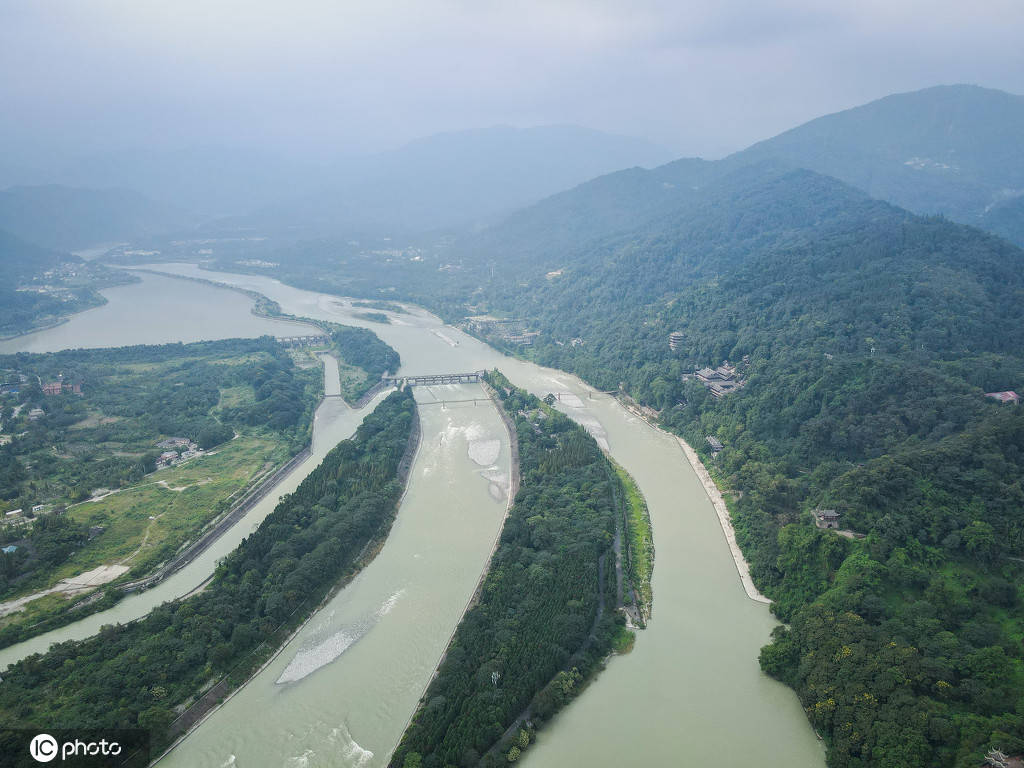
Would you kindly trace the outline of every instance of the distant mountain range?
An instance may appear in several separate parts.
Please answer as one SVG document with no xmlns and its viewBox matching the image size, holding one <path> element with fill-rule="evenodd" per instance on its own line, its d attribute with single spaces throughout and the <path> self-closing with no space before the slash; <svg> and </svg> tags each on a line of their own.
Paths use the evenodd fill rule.
<svg viewBox="0 0 1024 768">
<path fill-rule="evenodd" d="M 0 191 L 0 229 L 5 229 L 23 239 L 45 247 L 67 250 L 81 249 L 106 243 L 125 241 L 190 227 L 195 224 L 195 217 L 167 204 L 159 203 L 133 191 L 121 189 L 85 189 L 49 185 L 13 187 Z"/>
<path fill-rule="evenodd" d="M 1024 96 L 968 85 L 953 85 L 888 96 L 860 107 L 818 118 L 728 158 L 726 164 L 735 166 L 768 159 L 778 160 L 839 178 L 877 198 L 886 200 L 918 213 L 943 214 L 955 220 L 998 231 L 1005 228 L 1006 209 L 1020 211 L 1020 199 L 1024 192 Z"/>
<path fill-rule="evenodd" d="M 718 161 L 684 158 L 650 170 L 634 168 L 596 178 L 516 212 L 497 224 L 464 241 L 465 250 L 486 253 L 491 260 L 507 259 L 518 264 L 557 255 L 586 242 L 595 242 L 613 234 L 626 231 L 706 198 L 709 185 L 745 169 L 755 169 L 754 175 L 803 168 L 834 177 L 879 198 L 920 214 L 940 214 L 990 231 L 1024 245 L 1024 97 L 972 86 L 944 86 L 885 98 L 857 108 L 818 119 Z"/>
<path fill-rule="evenodd" d="M 215 237 L 243 232 L 290 239 L 395 235 L 404 238 L 430 232 L 476 232 L 493 259 L 521 250 L 554 252 L 628 228 L 637 220 L 655 218 L 700 195 L 704 186 L 743 167 L 804 168 L 835 177 L 878 198 L 922 214 L 942 214 L 1024 244 L 1024 96 L 959 84 L 890 96 L 860 107 L 819 118 L 718 161 L 686 159 L 669 162 L 669 152 L 642 140 L 567 125 L 518 129 L 505 126 L 435 135 L 382 154 L 316 165 L 292 163 L 238 149 L 185 151 L 166 155 L 113 155 L 82 160 L 56 177 L 83 187 L 53 186 L 13 187 L 0 193 L 0 226 L 47 247 L 71 248 L 189 230 L 202 223 L 202 236 Z"/>
<path fill-rule="evenodd" d="M 572 126 L 546 126 L 523 129 L 499 126 L 492 128 L 441 134 L 416 141 L 394 151 L 336 165 L 330 179 L 286 203 L 267 206 L 256 217 L 265 225 L 275 222 L 282 228 L 299 228 L 318 235 L 367 233 L 404 235 L 427 231 L 475 227 L 599 175 L 625 167 L 658 165 L 672 157 L 668 151 L 645 141 Z"/>
<path fill-rule="evenodd" d="M 11 289 L 21 281 L 53 268 L 62 263 L 78 263 L 82 261 L 79 257 L 31 244 L 7 231 L 0 229 L 0 287 Z"/>
</svg>

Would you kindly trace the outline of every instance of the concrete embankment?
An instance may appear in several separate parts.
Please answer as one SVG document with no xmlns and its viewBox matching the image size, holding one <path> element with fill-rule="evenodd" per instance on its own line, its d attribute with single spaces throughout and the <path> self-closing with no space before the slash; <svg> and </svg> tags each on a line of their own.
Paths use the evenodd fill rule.
<svg viewBox="0 0 1024 768">
<path fill-rule="evenodd" d="M 745 593 L 752 600 L 769 605 L 772 601 L 761 593 L 753 583 L 749 567 L 737 542 L 729 511 L 720 491 L 696 452 L 686 441 L 676 435 L 670 435 L 675 439 L 694 470 L 715 510 Z M 660 431 L 666 432 L 651 421 L 647 414 L 640 410 L 640 407 L 620 397 L 619 402 L 629 411 Z"/>
<path fill-rule="evenodd" d="M 729 511 L 720 491 L 694 449 L 681 438 L 675 437 L 701 482 L 715 509 L 745 592 L 750 599 L 767 604 L 773 602 L 757 589 L 753 582 L 748 565 L 737 542 Z"/>
</svg>

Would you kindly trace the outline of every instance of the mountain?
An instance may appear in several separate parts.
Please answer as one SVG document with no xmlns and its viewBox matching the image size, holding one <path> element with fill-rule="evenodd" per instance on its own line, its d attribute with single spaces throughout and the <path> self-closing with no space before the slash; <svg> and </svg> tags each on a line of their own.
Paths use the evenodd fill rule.
<svg viewBox="0 0 1024 768">
<path fill-rule="evenodd" d="M 918 213 L 939 214 L 987 230 L 1024 246 L 1024 97 L 971 86 L 942 86 L 912 93 L 894 95 L 848 111 L 822 117 L 716 162 L 685 158 L 651 169 L 633 168 L 595 178 L 526 207 L 480 231 L 461 238 L 455 252 L 466 258 L 525 265 L 537 259 L 553 270 L 568 252 L 666 215 L 704 197 L 708 185 L 751 168 L 751 178 L 781 170 L 803 168 L 837 178 L 877 198 Z"/>
<path fill-rule="evenodd" d="M 293 159 L 273 153 L 237 146 L 205 145 L 184 147 L 172 150 L 138 150 L 124 149 L 76 158 L 49 169 L 35 171 L 35 177 L 66 186 L 93 188 L 133 189 L 154 200 L 165 201 L 178 208 L 211 217 L 243 215 L 309 188 L 323 180 L 325 173 L 324 164 Z"/>
<path fill-rule="evenodd" d="M 71 250 L 131 239 L 143 236 L 170 232 L 190 225 L 195 219 L 182 211 L 166 204 L 158 203 L 130 190 L 118 189 L 87 189 L 49 185 L 45 186 L 17 186 L 0 191 L 0 227 L 25 239 L 47 247 Z"/>
<path fill-rule="evenodd" d="M 978 765 L 986 748 L 1024 749 L 1024 711 L 1019 704 L 1024 678 L 1024 592 L 1024 410 L 985 397 L 986 392 L 1024 389 L 1024 251 L 999 237 L 942 218 L 916 215 L 832 177 L 770 158 L 745 164 L 683 162 L 656 169 L 615 173 L 543 201 L 456 246 L 396 266 L 378 261 L 355 282 L 343 263 L 341 291 L 413 299 L 453 317 L 488 312 L 521 319 L 540 336 L 520 352 L 542 364 L 577 373 L 599 389 L 623 391 L 699 450 L 727 495 L 736 532 L 758 586 L 773 600 L 772 610 L 786 623 L 761 652 L 762 669 L 793 687 L 825 743 L 831 768 Z M 733 360 L 741 388 L 717 397 L 693 373 L 722 363 Z M 279 275 L 317 288 L 305 255 L 293 266 L 282 259 Z M 815 527 L 816 509 L 838 510 L 844 535 Z M 707 451 L 708 435 L 726 446 L 714 456 Z"/>
<path fill-rule="evenodd" d="M 702 453 L 728 498 L 737 535 L 758 586 L 774 600 L 772 610 L 786 623 L 761 652 L 762 669 L 792 686 L 826 744 L 832 768 L 979 765 L 985 748 L 1024 748 L 1024 712 L 1019 703 L 1024 677 L 1024 592 L 1024 410 L 986 399 L 985 392 L 1024 388 L 1024 251 L 1004 240 L 942 218 L 917 216 L 813 170 L 744 166 L 707 181 L 669 213 L 647 216 L 657 205 L 658 184 L 640 184 L 646 199 L 631 229 L 621 220 L 615 233 L 560 253 L 521 254 L 515 265 L 481 256 L 494 272 L 475 267 L 484 284 L 471 297 L 474 309 L 523 319 L 542 335 L 524 353 L 543 364 L 578 373 L 599 389 L 618 389 L 657 412 L 661 425 L 684 436 Z M 742 388 L 717 398 L 692 374 L 696 368 L 719 365 L 733 360 Z M 845 536 L 818 529 L 812 522 L 815 509 L 838 510 Z M 706 451 L 709 434 L 726 446 L 716 457 Z M 636 189 L 638 176 L 620 176 L 625 187 Z M 564 208 L 565 198 L 543 204 Z"/>
<path fill-rule="evenodd" d="M 731 156 L 726 162 L 734 167 L 768 159 L 780 160 L 841 179 L 875 196 L 919 213 L 942 214 L 961 222 L 987 228 L 989 208 L 1024 194 L 1024 96 L 968 85 L 951 85 L 892 95 L 856 108 L 818 118 Z"/>
<path fill-rule="evenodd" d="M 403 234 L 460 227 L 471 228 L 601 174 L 631 166 L 660 164 L 671 157 L 667 151 L 641 140 L 570 126 L 547 126 L 524 129 L 501 126 L 485 129 L 442 134 L 415 141 L 397 150 L 336 165 L 331 180 L 284 203 L 266 207 L 256 218 L 265 226 L 274 222 L 282 229 L 299 227 L 305 234 Z"/>
<path fill-rule="evenodd" d="M 0 286 L 10 289 L 23 280 L 33 277 L 62 263 L 82 263 L 79 257 L 45 248 L 29 243 L 7 231 L 0 229 Z"/>
</svg>

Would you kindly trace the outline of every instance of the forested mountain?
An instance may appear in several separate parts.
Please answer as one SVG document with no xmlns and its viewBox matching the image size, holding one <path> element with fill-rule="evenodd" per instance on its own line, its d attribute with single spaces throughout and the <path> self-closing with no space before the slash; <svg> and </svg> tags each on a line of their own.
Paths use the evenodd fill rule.
<svg viewBox="0 0 1024 768">
<path fill-rule="evenodd" d="M 742 164 L 774 158 L 842 179 L 872 195 L 920 213 L 943 214 L 956 220 L 988 228 L 990 209 L 1004 201 L 1024 194 L 1024 96 L 967 85 L 954 85 L 892 95 L 859 107 L 816 119 L 756 145 L 727 159 L 728 164 Z"/>
<path fill-rule="evenodd" d="M 128 189 L 88 189 L 47 185 L 43 186 L 18 186 L 0 190 L 0 229 L 5 229 L 24 239 L 47 247 L 71 250 L 173 231 L 194 222 L 188 214 L 171 206 L 156 202 Z"/>
<path fill-rule="evenodd" d="M 8 231 L 0 228 L 0 287 L 7 289 L 13 288 L 21 281 L 34 276 L 63 263 L 82 263 L 79 257 L 35 245 L 24 240 Z"/>
<path fill-rule="evenodd" d="M 558 255 L 541 252 L 531 268 L 527 251 L 511 267 L 515 281 L 500 273 L 472 298 L 476 308 L 522 316 L 543 332 L 529 355 L 543 363 L 578 372 L 601 389 L 619 387 L 660 412 L 661 422 L 703 448 L 705 435 L 715 435 L 727 446 L 711 464 L 725 487 L 737 492 L 732 504 L 738 535 L 758 583 L 775 601 L 774 610 L 791 625 L 763 655 L 764 668 L 795 686 L 813 722 L 829 741 L 832 766 L 975 765 L 982 745 L 1024 749 L 1024 721 L 1017 692 L 1024 683 L 1024 617 L 1020 557 L 1024 556 L 1024 412 L 985 397 L 984 392 L 1024 387 L 1024 251 L 990 235 L 938 218 L 917 217 L 816 172 L 745 168 L 714 180 L 672 214 L 640 221 L 634 229 Z M 743 389 L 716 400 L 692 375 L 693 369 L 727 360 L 738 362 Z M 854 541 L 813 527 L 810 511 L 819 507 L 840 510 L 844 524 L 867 538 Z M 684 337 L 674 352 L 667 343 L 671 330 Z"/>
</svg>

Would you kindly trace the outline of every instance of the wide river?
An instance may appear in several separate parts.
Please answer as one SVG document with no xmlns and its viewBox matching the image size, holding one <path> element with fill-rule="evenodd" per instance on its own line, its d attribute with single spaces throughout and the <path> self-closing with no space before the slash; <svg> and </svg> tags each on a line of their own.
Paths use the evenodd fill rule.
<svg viewBox="0 0 1024 768">
<path fill-rule="evenodd" d="M 761 674 L 756 657 L 775 623 L 766 606 L 746 598 L 712 505 L 677 443 L 571 375 L 509 358 L 421 310 L 392 315 L 388 326 L 353 319 L 349 303 L 335 297 L 296 289 L 267 278 L 201 271 L 193 265 L 169 264 L 158 269 L 255 290 L 279 302 L 285 313 L 369 327 L 401 353 L 404 373 L 459 372 L 498 367 L 516 384 L 538 394 L 561 393 L 560 407 L 586 427 L 636 479 L 650 507 L 656 547 L 653 618 L 629 655 L 613 658 L 594 683 L 543 732 L 521 761 L 531 768 L 571 766 L 756 766 L 795 768 L 824 766 L 824 755 L 792 691 Z M 385 765 L 450 637 L 490 553 L 505 510 L 509 465 L 507 435 L 491 403 L 452 402 L 482 396 L 477 385 L 417 389 L 424 435 L 395 525 L 378 558 L 319 612 L 258 676 L 214 713 L 160 763 L 187 768 Z M 295 325 L 270 329 L 249 313 L 251 302 L 241 295 L 193 283 L 146 276 L 141 284 L 105 291 L 110 303 L 58 327 L 0 345 L 0 351 L 32 350 L 295 332 Z M 133 618 L 159 602 L 188 592 L 208 575 L 214 563 L 270 510 L 249 515 L 220 541 L 213 559 L 199 560 L 158 587 L 84 621 L 0 653 L 0 666 L 62 638 L 87 636 L 101 624 Z M 330 445 L 351 433 L 362 416 L 331 398 L 336 412 L 317 412 L 317 455 L 289 477 L 280 492 L 291 490 Z M 197 334 L 167 327 L 174 319 L 150 312 L 155 291 L 163 304 L 206 312 Z"/>
</svg>

